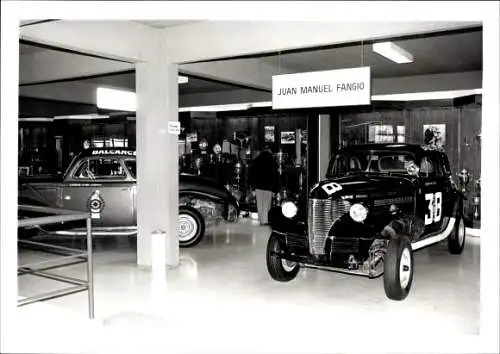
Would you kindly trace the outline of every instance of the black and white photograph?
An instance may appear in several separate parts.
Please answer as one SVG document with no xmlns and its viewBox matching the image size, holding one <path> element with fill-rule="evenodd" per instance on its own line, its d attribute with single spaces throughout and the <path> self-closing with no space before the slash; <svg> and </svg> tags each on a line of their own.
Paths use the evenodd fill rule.
<svg viewBox="0 0 500 354">
<path fill-rule="evenodd" d="M 498 166 L 500 158 L 499 2 L 358 2 L 68 1 L 1 1 L 1 204 L 0 209 L 1 353 L 276 353 L 498 353 L 500 243 Z"/>
<path fill-rule="evenodd" d="M 302 130 L 301 133 L 302 144 L 308 145 L 307 144 L 308 140 L 307 136 L 308 136 L 307 130 Z"/>
<path fill-rule="evenodd" d="M 273 126 L 266 126 L 264 127 L 265 139 L 264 137 L 265 142 L 274 143 L 275 141 L 275 127 Z"/>
<path fill-rule="evenodd" d="M 438 148 L 444 148 L 446 141 L 446 124 L 429 124 L 423 126 L 424 144 L 427 146 Z"/>
<path fill-rule="evenodd" d="M 198 142 L 198 137 L 197 132 L 193 132 L 191 133 L 187 133 L 186 136 L 186 142 L 190 143 L 194 142 Z"/>
<path fill-rule="evenodd" d="M 294 131 L 283 131 L 280 133 L 281 139 L 280 137 L 280 141 L 282 145 L 289 144 L 295 144 L 296 138 L 296 132 Z"/>
</svg>

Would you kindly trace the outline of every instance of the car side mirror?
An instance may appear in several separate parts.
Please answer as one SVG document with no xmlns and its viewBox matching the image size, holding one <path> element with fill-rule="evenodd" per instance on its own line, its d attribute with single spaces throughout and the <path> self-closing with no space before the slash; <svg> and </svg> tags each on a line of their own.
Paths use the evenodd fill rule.
<svg viewBox="0 0 500 354">
<path fill-rule="evenodd" d="M 467 169 L 464 168 L 459 174 L 456 175 L 460 178 L 459 179 L 460 183 L 465 186 L 466 185 L 470 182 L 470 175 Z"/>
<path fill-rule="evenodd" d="M 414 163 L 410 163 L 407 167 L 407 173 L 412 176 L 418 176 L 419 174 L 419 167 Z"/>
</svg>

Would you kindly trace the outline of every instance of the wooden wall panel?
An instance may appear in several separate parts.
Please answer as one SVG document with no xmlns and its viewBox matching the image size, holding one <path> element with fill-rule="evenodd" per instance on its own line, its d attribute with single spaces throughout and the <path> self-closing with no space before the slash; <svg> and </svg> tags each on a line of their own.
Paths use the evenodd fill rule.
<svg viewBox="0 0 500 354">
<path fill-rule="evenodd" d="M 264 136 L 265 126 L 275 126 L 275 143 L 273 146 L 273 151 L 279 151 L 280 131 L 295 131 L 295 129 L 307 129 L 307 115 L 283 115 L 279 114 L 233 115 L 227 113 L 216 118 L 207 117 L 181 118 L 181 124 L 188 126 L 191 132 L 197 131 L 199 139 L 205 137 L 211 147 L 216 143 L 221 144 L 224 139 L 232 139 L 235 132 L 243 132 L 252 136 L 252 142 L 251 146 L 252 150 L 257 151 L 261 150 L 264 145 Z M 285 145 L 280 147 L 287 152 L 293 152 L 295 148 L 291 145 Z M 189 120 L 189 125 L 186 121 Z"/>
<path fill-rule="evenodd" d="M 481 111 L 480 107 L 465 107 L 460 110 L 460 126 L 461 124 L 460 147 L 461 163 L 458 169 L 467 168 L 474 180 L 480 178 L 481 162 L 481 142 L 479 136 L 481 132 Z"/>
<path fill-rule="evenodd" d="M 425 124 L 445 124 L 446 128 L 445 147 L 451 163 L 453 171 L 458 173 L 463 165 L 472 165 L 470 161 L 475 161 L 479 159 L 477 155 L 481 152 L 478 150 L 473 153 L 474 157 L 468 157 L 464 155 L 459 155 L 459 136 L 469 135 L 473 135 L 473 131 L 480 130 L 480 121 L 481 119 L 480 108 L 469 108 L 465 109 L 450 107 L 437 107 L 433 108 L 419 108 L 391 111 L 341 114 L 341 130 L 342 138 L 352 143 L 360 144 L 368 142 L 368 128 L 369 124 L 391 125 L 396 129 L 396 126 L 403 125 L 406 127 L 405 136 L 407 143 L 424 144 L 423 128 Z M 462 131 L 460 131 L 459 122 L 462 122 Z M 466 116 L 465 120 L 460 116 Z"/>
<path fill-rule="evenodd" d="M 460 110 L 458 108 L 426 108 L 410 110 L 406 121 L 409 128 L 410 140 L 422 145 L 424 142 L 423 126 L 427 124 L 445 124 L 446 128 L 445 148 L 453 171 L 458 171 L 460 162 L 460 159 L 458 155 L 458 126 Z"/>
<path fill-rule="evenodd" d="M 475 183 L 481 176 L 481 145 L 479 135 L 481 131 L 481 105 L 470 105 L 459 107 L 413 107 L 400 110 L 357 113 L 353 112 L 341 114 L 341 132 L 344 143 L 359 144 L 368 143 L 368 124 L 392 125 L 395 130 L 397 125 L 405 125 L 406 129 L 405 136 L 407 143 L 424 144 L 424 125 L 431 124 L 445 124 L 446 128 L 445 142 L 444 146 L 451 164 L 453 179 L 457 182 L 457 175 L 463 168 L 467 168 L 471 176 L 471 182 L 468 187 L 468 200 L 466 207 L 470 218 L 473 212 L 472 200 L 478 191 Z"/>
</svg>

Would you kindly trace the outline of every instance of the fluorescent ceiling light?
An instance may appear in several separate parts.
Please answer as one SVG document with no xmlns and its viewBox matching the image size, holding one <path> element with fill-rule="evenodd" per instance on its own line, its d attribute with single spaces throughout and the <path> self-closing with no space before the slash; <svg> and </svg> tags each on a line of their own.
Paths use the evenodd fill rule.
<svg viewBox="0 0 500 354">
<path fill-rule="evenodd" d="M 80 115 L 69 115 L 55 116 L 54 119 L 74 119 L 76 120 L 81 119 L 85 120 L 86 119 L 105 119 L 109 118 L 109 115 L 89 114 L 82 114 Z"/>
<path fill-rule="evenodd" d="M 137 108 L 137 100 L 135 92 L 115 89 L 99 87 L 96 93 L 97 97 L 96 101 L 99 108 L 104 109 L 124 111 L 129 111 L 134 112 Z M 184 76 L 178 76 L 178 84 L 185 84 L 189 82 L 188 77 Z"/>
<path fill-rule="evenodd" d="M 210 112 L 231 111 L 246 110 L 251 108 L 258 107 L 272 107 L 272 103 L 270 100 L 265 102 L 256 102 L 244 103 L 221 105 L 216 105 L 188 107 L 179 108 L 179 112 Z"/>
<path fill-rule="evenodd" d="M 53 118 L 45 117 L 33 117 L 29 118 L 19 118 L 18 121 L 21 122 L 52 122 L 53 120 Z"/>
<path fill-rule="evenodd" d="M 450 99 L 454 99 L 454 98 L 472 95 L 482 94 L 482 89 L 475 89 L 471 90 L 466 90 L 444 91 L 425 92 L 409 93 L 396 94 L 380 95 L 376 95 L 372 96 L 372 101 L 410 101 L 429 100 Z"/>
<path fill-rule="evenodd" d="M 118 110 L 123 111 L 135 111 L 137 104 L 136 96 L 135 92 L 98 87 L 96 92 L 97 98 L 97 106 L 102 109 Z"/>
<path fill-rule="evenodd" d="M 404 63 L 408 63 L 413 62 L 413 55 L 402 48 L 391 42 L 384 42 L 380 43 L 373 43 L 373 51 L 399 64 Z"/>
<path fill-rule="evenodd" d="M 255 102 L 250 104 L 252 108 L 255 107 L 272 107 L 272 101 L 268 101 L 266 102 Z"/>
</svg>

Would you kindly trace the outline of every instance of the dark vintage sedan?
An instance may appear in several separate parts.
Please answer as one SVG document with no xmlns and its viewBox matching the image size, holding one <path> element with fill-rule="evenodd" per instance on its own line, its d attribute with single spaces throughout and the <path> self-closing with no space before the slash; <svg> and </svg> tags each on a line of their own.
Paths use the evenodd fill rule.
<svg viewBox="0 0 500 354">
<path fill-rule="evenodd" d="M 137 193 L 136 178 L 136 152 L 131 149 L 87 149 L 75 158 L 60 180 L 40 181 L 20 181 L 19 196 L 19 204 L 38 205 L 77 210 L 90 211 L 93 221 L 93 235 L 135 235 L 137 231 L 136 220 L 137 215 L 136 198 Z M 239 206 L 234 197 L 222 186 L 210 179 L 182 173 L 179 177 L 179 217 L 178 234 L 180 247 L 192 247 L 202 240 L 206 228 L 224 221 L 233 222 L 238 218 Z M 80 225 L 66 224 L 48 228 L 37 227 L 46 232 L 62 235 L 84 235 L 86 230 Z"/>
<path fill-rule="evenodd" d="M 369 144 L 342 149 L 331 161 L 326 178 L 315 185 L 304 201 L 285 200 L 270 212 L 272 231 L 267 248 L 267 267 L 270 275 L 274 280 L 283 282 L 290 281 L 296 277 L 301 267 L 360 275 L 372 278 L 384 275 L 384 286 L 387 297 L 394 300 L 402 300 L 408 296 L 413 280 L 414 262 L 413 251 L 447 240 L 450 253 L 461 254 L 465 243 L 465 227 L 463 209 L 464 190 L 468 180 L 466 170 L 460 176 L 460 187 L 453 182 L 449 162 L 445 153 L 416 145 L 394 144 Z"/>
</svg>

